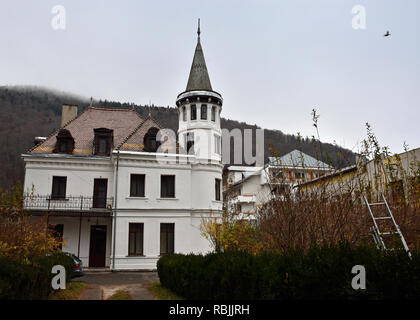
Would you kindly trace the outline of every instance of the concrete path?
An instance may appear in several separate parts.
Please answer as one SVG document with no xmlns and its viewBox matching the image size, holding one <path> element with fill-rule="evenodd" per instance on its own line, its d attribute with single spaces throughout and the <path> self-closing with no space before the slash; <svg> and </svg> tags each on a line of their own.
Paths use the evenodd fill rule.
<svg viewBox="0 0 420 320">
<path fill-rule="evenodd" d="M 76 278 L 72 281 L 79 281 L 88 284 L 89 286 L 81 295 L 80 300 L 105 300 L 111 296 L 119 290 L 123 290 L 129 292 L 133 300 L 151 300 L 155 299 L 146 286 L 148 283 L 159 281 L 159 279 L 156 272 L 86 272 L 83 277 Z"/>
</svg>

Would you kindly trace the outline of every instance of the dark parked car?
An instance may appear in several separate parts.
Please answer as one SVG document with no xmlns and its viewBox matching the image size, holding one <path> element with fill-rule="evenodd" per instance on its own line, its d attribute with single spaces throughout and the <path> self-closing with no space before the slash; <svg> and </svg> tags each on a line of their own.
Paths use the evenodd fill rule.
<svg viewBox="0 0 420 320">
<path fill-rule="evenodd" d="M 67 252 L 62 252 L 67 255 L 73 259 L 75 264 L 74 267 L 74 272 L 73 276 L 76 277 L 82 276 L 84 275 L 82 265 L 82 261 L 75 255 L 71 253 Z"/>
</svg>

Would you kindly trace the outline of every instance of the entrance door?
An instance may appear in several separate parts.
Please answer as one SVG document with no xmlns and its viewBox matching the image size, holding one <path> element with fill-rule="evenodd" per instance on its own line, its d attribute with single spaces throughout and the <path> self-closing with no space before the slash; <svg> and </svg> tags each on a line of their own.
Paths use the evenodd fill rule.
<svg viewBox="0 0 420 320">
<path fill-rule="evenodd" d="M 93 208 L 106 208 L 107 188 L 107 179 L 94 179 L 94 183 L 93 204 Z"/>
<path fill-rule="evenodd" d="M 89 263 L 89 267 L 105 267 L 106 249 L 106 236 L 107 226 L 103 225 L 97 225 L 91 226 L 90 237 L 90 242 Z"/>
</svg>

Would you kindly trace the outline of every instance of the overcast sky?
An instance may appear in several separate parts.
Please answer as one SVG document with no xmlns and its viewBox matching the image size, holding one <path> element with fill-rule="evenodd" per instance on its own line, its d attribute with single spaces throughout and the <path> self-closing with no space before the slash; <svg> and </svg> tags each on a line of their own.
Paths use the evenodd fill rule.
<svg viewBox="0 0 420 320">
<path fill-rule="evenodd" d="M 311 109 L 316 108 L 320 114 L 319 125 L 321 139 L 357 151 L 357 145 L 365 136 L 365 121 L 371 124 L 381 143 L 391 147 L 391 151 L 401 152 L 404 140 L 412 149 L 420 146 L 420 0 L 393 1 L 387 0 L 286 0 L 160 1 L 46 0 L 40 1 L 0 0 L 0 85 L 40 85 L 89 97 L 141 104 L 175 105 L 176 96 L 185 89 L 196 43 L 197 17 L 201 18 L 202 44 L 213 88 L 224 96 L 223 116 L 263 127 L 311 137 L 315 133 L 311 123 Z M 66 10 L 66 30 L 54 30 L 51 25 L 54 14 L 50 12 L 55 5 L 62 5 Z M 352 7 L 361 4 L 366 8 L 366 29 L 352 29 Z M 383 37 L 387 29 L 392 36 Z"/>
</svg>

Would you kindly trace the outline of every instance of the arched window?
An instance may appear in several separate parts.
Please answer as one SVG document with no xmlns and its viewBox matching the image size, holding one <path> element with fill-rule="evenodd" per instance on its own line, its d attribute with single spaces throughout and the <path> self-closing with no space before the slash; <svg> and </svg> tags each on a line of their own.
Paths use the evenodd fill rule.
<svg viewBox="0 0 420 320">
<path fill-rule="evenodd" d="M 161 142 L 157 141 L 157 134 L 159 131 L 159 129 L 155 127 L 151 127 L 145 135 L 144 138 L 144 151 L 151 152 L 156 152 L 160 145 L 160 143 Z"/>
<path fill-rule="evenodd" d="M 65 129 L 61 129 L 58 133 L 56 137 L 57 141 L 55 146 L 54 153 L 57 153 L 72 154 L 74 148 L 75 142 L 69 130 Z"/>
<path fill-rule="evenodd" d="M 196 105 L 191 105 L 191 120 L 196 120 L 197 118 L 197 114 Z"/>
<path fill-rule="evenodd" d="M 184 106 L 182 109 L 182 118 L 184 122 L 187 121 L 186 107 Z"/>
<path fill-rule="evenodd" d="M 214 106 L 212 106 L 211 117 L 211 121 L 215 122 L 216 120 L 215 121 L 216 117 L 216 107 Z"/>
<path fill-rule="evenodd" d="M 207 120 L 207 106 L 208 105 L 205 104 L 201 105 L 201 120 Z"/>
</svg>

